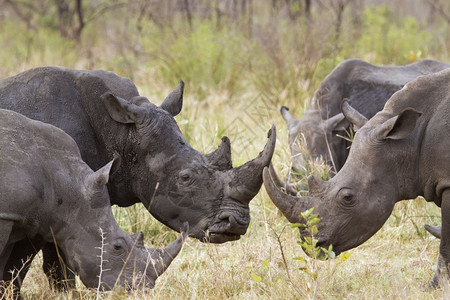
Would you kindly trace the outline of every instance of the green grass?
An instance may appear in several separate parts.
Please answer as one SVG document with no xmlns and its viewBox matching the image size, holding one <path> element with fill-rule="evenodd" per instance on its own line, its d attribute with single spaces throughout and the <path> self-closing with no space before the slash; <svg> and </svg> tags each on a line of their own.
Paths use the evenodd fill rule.
<svg viewBox="0 0 450 300">
<path fill-rule="evenodd" d="M 104 68 L 133 79 L 141 93 L 158 105 L 182 78 L 186 83 L 183 113 L 176 117 L 180 128 L 192 146 L 202 152 L 210 152 L 219 144 L 221 135 L 228 135 L 232 142 L 233 163 L 236 167 L 256 156 L 267 141 L 266 134 L 272 123 L 277 125 L 277 142 L 273 163 L 284 177 L 289 168 L 290 154 L 287 141 L 287 128 L 278 111 L 280 104 L 289 106 L 295 116 L 300 117 L 319 82 L 343 59 L 357 57 L 379 64 L 403 64 L 422 58 L 434 58 L 449 62 L 449 40 L 441 37 L 448 36 L 450 25 L 439 22 L 426 27 L 415 19 L 398 15 L 385 7 L 366 7 L 362 27 L 353 27 L 347 10 L 340 41 L 334 41 L 330 33 L 334 16 L 329 12 L 313 11 L 314 24 L 307 39 L 304 23 L 290 23 L 280 15 L 271 18 L 261 3 L 260 15 L 255 19 L 253 35 L 249 37 L 244 20 L 233 21 L 223 17 L 224 28 L 216 29 L 215 21 L 194 16 L 191 31 L 178 15 L 170 26 L 158 27 L 150 21 L 143 21 L 141 31 L 136 30 L 136 21 L 124 10 L 114 11 L 86 27 L 80 44 L 61 38 L 57 32 L 43 27 L 31 32 L 12 18 L 0 18 L 0 43 L 2 47 L 0 77 L 10 76 L 37 65 L 62 65 L 75 68 Z M 251 222 L 247 234 L 238 241 L 221 245 L 204 244 L 189 238 L 181 253 L 151 291 L 128 294 L 121 290 L 101 294 L 104 299 L 385 299 L 441 299 L 450 295 L 448 290 L 425 290 L 433 274 L 438 253 L 439 242 L 424 231 L 423 223 L 440 224 L 440 212 L 437 207 L 420 199 L 398 203 L 392 215 L 380 231 L 367 242 L 351 251 L 348 260 L 311 261 L 303 252 L 298 244 L 299 234 L 276 209 L 263 188 L 250 204 Z M 129 208 L 113 208 L 117 221 L 126 232 L 144 231 L 146 246 L 161 247 L 176 239 L 177 234 L 152 218 L 140 204 Z M 41 258 L 38 254 L 23 285 L 23 296 L 32 299 L 95 299 L 96 292 L 85 288 L 79 282 L 76 290 L 68 294 L 59 294 L 50 290 L 40 267 Z M 306 267 L 318 274 L 316 278 L 305 272 L 305 265 L 292 258 L 299 256 L 306 260 Z M 323 164 L 317 162 L 309 171 L 324 174 Z"/>
</svg>

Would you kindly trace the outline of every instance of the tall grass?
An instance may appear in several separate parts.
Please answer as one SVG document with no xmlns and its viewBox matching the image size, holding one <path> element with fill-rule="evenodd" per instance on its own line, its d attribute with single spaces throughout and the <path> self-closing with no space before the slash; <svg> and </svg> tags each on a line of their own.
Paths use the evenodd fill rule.
<svg viewBox="0 0 450 300">
<path fill-rule="evenodd" d="M 246 25 L 248 20 L 243 17 L 235 20 L 223 15 L 220 28 L 216 19 L 194 15 L 191 29 L 179 14 L 167 25 L 156 24 L 148 19 L 138 21 L 132 13 L 124 9 L 113 11 L 85 28 L 80 44 L 61 38 L 57 32 L 44 28 L 29 31 L 14 18 L 0 18 L 0 66 L 0 77 L 6 77 L 37 65 L 62 65 L 75 68 L 104 68 L 133 79 L 141 93 L 158 105 L 182 78 L 186 83 L 184 109 L 177 119 L 179 126 L 192 146 L 202 152 L 209 152 L 219 144 L 221 135 L 229 135 L 232 143 L 234 165 L 239 165 L 257 155 L 266 142 L 266 133 L 272 124 L 277 124 L 277 145 L 273 161 L 283 175 L 289 170 L 290 154 L 287 141 L 287 129 L 278 111 L 280 103 L 289 106 L 295 116 L 300 117 L 319 82 L 341 61 L 356 56 L 378 64 L 402 64 L 429 57 L 450 62 L 448 33 L 450 26 L 443 22 L 425 25 L 410 17 L 400 16 L 385 6 L 367 7 L 363 13 L 362 24 L 353 24 L 350 10 L 346 10 L 339 40 L 334 37 L 334 15 L 331 11 L 315 9 L 312 13 L 312 24 L 307 26 L 303 18 L 291 23 L 282 13 L 272 13 L 262 1 L 256 4 L 257 15 L 250 35 Z M 391 217 L 380 231 L 363 245 L 353 250 L 348 260 L 311 261 L 297 244 L 298 234 L 276 209 L 263 188 L 251 203 L 251 223 L 246 235 L 238 241 L 221 245 L 204 244 L 189 238 L 187 244 L 165 274 L 158 279 L 154 290 L 129 294 L 122 290 L 101 294 L 104 299 L 360 299 L 387 298 L 439 299 L 449 295 L 447 290 L 425 291 L 426 284 L 433 274 L 438 252 L 438 241 L 424 232 L 423 223 L 440 223 L 439 211 L 435 206 L 420 199 L 398 203 Z M 112 208 L 117 220 L 124 230 L 130 232 L 144 231 L 147 247 L 160 247 L 175 239 L 177 234 L 152 218 L 141 204 L 126 208 Z M 51 291 L 40 268 L 41 258 L 39 254 L 23 284 L 23 295 L 28 298 L 92 299 L 96 291 L 88 291 L 79 282 L 77 290 L 64 295 Z M 317 276 L 310 276 L 299 261 L 292 258 L 302 256 L 307 263 L 316 265 Z M 319 163 L 309 171 L 321 172 Z"/>
</svg>

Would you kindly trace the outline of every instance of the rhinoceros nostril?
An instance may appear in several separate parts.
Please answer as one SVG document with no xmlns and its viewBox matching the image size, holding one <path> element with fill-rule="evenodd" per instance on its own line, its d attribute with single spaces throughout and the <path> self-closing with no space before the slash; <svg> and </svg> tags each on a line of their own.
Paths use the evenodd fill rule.
<svg viewBox="0 0 450 300">
<path fill-rule="evenodd" d="M 248 224 L 242 220 L 241 220 L 233 215 L 230 215 L 228 218 L 228 223 L 227 228 L 225 231 L 228 233 L 230 233 L 242 235 L 246 232 Z"/>
<path fill-rule="evenodd" d="M 236 219 L 232 214 L 228 219 L 229 223 L 231 228 L 234 228 L 238 226 L 239 225 Z"/>
<path fill-rule="evenodd" d="M 219 220 L 223 221 L 229 219 L 229 217 L 232 215 L 229 213 L 224 212 L 220 214 L 218 218 Z"/>
</svg>

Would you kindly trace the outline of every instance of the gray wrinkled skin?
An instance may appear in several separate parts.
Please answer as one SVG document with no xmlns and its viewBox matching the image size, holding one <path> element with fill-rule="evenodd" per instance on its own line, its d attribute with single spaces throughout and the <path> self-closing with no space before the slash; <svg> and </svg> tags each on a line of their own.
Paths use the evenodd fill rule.
<svg viewBox="0 0 450 300">
<path fill-rule="evenodd" d="M 62 129 L 76 141 L 84 161 L 94 170 L 104 165 L 110 160 L 113 152 L 117 151 L 121 158 L 121 167 L 112 177 L 108 185 L 112 205 L 128 206 L 141 202 L 156 219 L 173 229 L 179 231 L 184 221 L 190 224 L 190 236 L 206 242 L 221 243 L 238 239 L 245 233 L 249 223 L 249 202 L 258 192 L 262 183 L 262 169 L 269 164 L 275 143 L 275 128 L 270 131 L 268 144 L 258 157 L 238 168 L 232 168 L 230 142 L 225 136 L 218 150 L 205 156 L 190 146 L 179 129 L 174 118 L 181 110 L 183 99 L 183 82 L 158 106 L 149 102 L 147 98 L 140 96 L 135 86 L 130 80 L 102 70 L 90 71 L 73 70 L 60 67 L 43 67 L 29 70 L 13 77 L 0 81 L 0 107 L 19 112 L 31 118 L 52 124 Z"/>
<path fill-rule="evenodd" d="M 344 129 L 349 130 L 349 123 L 341 113 L 340 106 L 342 99 L 346 98 L 350 100 L 351 105 L 363 115 L 369 119 L 382 110 L 385 103 L 393 93 L 399 90 L 408 82 L 420 76 L 437 72 L 450 67 L 450 65 L 429 59 L 402 66 L 375 66 L 358 59 L 350 59 L 342 62 L 323 80 L 314 94 L 304 115 L 298 120 L 291 115 L 286 107 L 281 108 L 282 115 L 287 123 L 289 131 L 289 143 L 291 150 L 293 171 L 298 174 L 303 174 L 305 170 L 305 159 L 322 157 L 332 169 L 331 177 L 343 167 L 349 152 L 349 142 L 336 135 L 346 136 Z M 308 153 L 301 153 L 297 142 L 303 135 Z"/>
<path fill-rule="evenodd" d="M 386 104 L 384 109 L 364 124 L 356 134 L 346 163 L 336 176 L 325 183 L 313 177 L 309 177 L 310 197 L 296 197 L 282 193 L 279 188 L 279 179 L 273 170 L 265 169 L 263 173 L 265 186 L 274 204 L 280 209 L 290 222 L 301 222 L 300 212 L 312 207 L 322 220 L 318 226 L 319 232 L 317 236 L 319 246 L 326 247 L 332 244 L 335 252 L 339 253 L 355 247 L 367 240 L 381 228 L 391 213 L 396 202 L 421 196 L 441 207 L 442 221 L 440 253 L 437 271 L 430 285 L 435 287 L 444 279 L 448 279 L 450 256 L 450 157 L 449 153 L 450 145 L 450 70 L 445 70 L 438 73 L 417 78 L 392 96 Z M 356 112 L 346 107 L 346 116 L 352 120 Z"/>
<path fill-rule="evenodd" d="M 181 249 L 182 243 L 187 234 L 187 224 L 179 239 L 164 249 L 148 249 L 144 247 L 142 233 L 132 236 L 123 232 L 114 219 L 106 186 L 111 170 L 117 168 L 117 157 L 94 173 L 82 160 L 77 145 L 73 139 L 61 130 L 51 125 L 29 119 L 15 112 L 0 109 L 0 196 L 0 281 L 12 280 L 11 269 L 19 269 L 29 254 L 28 249 L 14 246 L 28 243 L 34 247 L 34 254 L 39 251 L 45 242 L 56 242 L 66 260 L 67 266 L 80 276 L 81 281 L 89 288 L 98 288 L 101 263 L 103 267 L 101 289 L 108 290 L 118 284 L 129 288 L 138 287 L 153 287 L 156 279 L 168 266 Z M 103 264 L 100 259 L 102 240 L 100 229 L 104 232 Z M 21 283 L 14 283 L 19 289 Z M 25 266 L 28 268 L 31 261 Z"/>
</svg>

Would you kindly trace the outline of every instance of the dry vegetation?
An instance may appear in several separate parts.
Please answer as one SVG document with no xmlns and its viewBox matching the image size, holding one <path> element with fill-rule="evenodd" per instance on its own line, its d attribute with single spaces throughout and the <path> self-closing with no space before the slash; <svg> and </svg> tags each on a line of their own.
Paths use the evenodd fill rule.
<svg viewBox="0 0 450 300">
<path fill-rule="evenodd" d="M 405 64 L 425 57 L 450 62 L 450 24 L 447 18 L 450 7 L 446 1 L 389 1 L 331 0 L 314 1 L 309 14 L 305 13 L 305 1 L 259 1 L 233 0 L 201 1 L 83 1 L 85 21 L 80 34 L 73 1 L 0 1 L 0 42 L 2 49 L 0 57 L 0 74 L 2 78 L 38 65 L 62 65 L 75 68 L 104 68 L 133 79 L 142 94 L 158 104 L 181 78 L 186 82 L 184 110 L 177 118 L 178 124 L 192 146 L 202 152 L 211 151 L 220 141 L 220 136 L 228 135 L 232 141 L 234 165 L 239 165 L 257 154 L 266 143 L 266 131 L 276 123 L 278 140 L 273 162 L 284 175 L 289 168 L 289 150 L 287 144 L 287 129 L 278 111 L 280 105 L 288 105 L 298 118 L 318 83 L 339 62 L 347 58 L 358 57 L 376 64 Z M 308 258 L 297 243 L 299 235 L 276 209 L 263 188 L 251 203 L 251 223 L 246 235 L 238 241 L 221 245 L 204 244 L 192 239 L 188 240 L 182 252 L 163 276 L 159 278 L 154 290 L 129 294 L 120 289 L 100 295 L 105 299 L 371 299 L 441 299 L 450 295 L 448 290 L 426 290 L 427 281 L 432 277 L 438 253 L 438 241 L 423 230 L 423 223 L 440 224 L 440 210 L 422 199 L 398 203 L 386 225 L 366 243 L 350 252 L 348 259 L 318 261 Z M 178 235 L 153 219 L 141 205 L 128 208 L 114 208 L 115 217 L 127 232 L 144 231 L 147 246 L 163 246 Z M 50 289 L 40 267 L 40 254 L 35 261 L 23 285 L 23 297 L 34 299 L 90 299 L 96 297 L 96 291 L 89 291 L 79 283 L 77 290 L 62 295 Z M 68 12 L 72 22 L 64 23 L 54 7 L 58 2 L 69 3 Z M 302 256 L 306 263 L 293 259 Z"/>
</svg>

